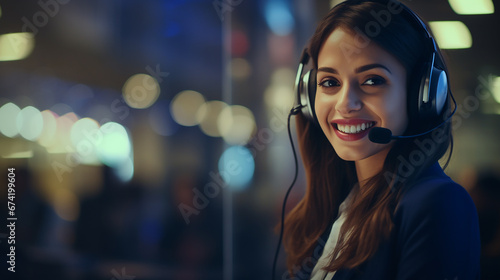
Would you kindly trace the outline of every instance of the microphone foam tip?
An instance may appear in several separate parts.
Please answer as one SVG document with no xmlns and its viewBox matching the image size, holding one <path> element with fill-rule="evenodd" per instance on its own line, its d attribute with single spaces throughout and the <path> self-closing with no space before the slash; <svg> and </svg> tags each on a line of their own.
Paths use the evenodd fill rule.
<svg viewBox="0 0 500 280">
<path fill-rule="evenodd" d="M 388 143 L 391 141 L 392 137 L 392 133 L 390 129 L 379 127 L 375 127 L 370 130 L 369 135 L 369 140 L 375 143 L 384 144 Z"/>
</svg>

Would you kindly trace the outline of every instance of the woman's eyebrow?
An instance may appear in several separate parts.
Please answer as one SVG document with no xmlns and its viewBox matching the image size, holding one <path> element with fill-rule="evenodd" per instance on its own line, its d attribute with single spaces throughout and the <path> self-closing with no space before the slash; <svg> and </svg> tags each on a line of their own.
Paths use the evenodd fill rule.
<svg viewBox="0 0 500 280">
<path fill-rule="evenodd" d="M 392 73 L 389 68 L 382 64 L 377 63 L 373 63 L 373 64 L 364 65 L 357 68 L 355 70 L 356 73 L 360 73 L 375 68 L 382 68 L 386 70 L 391 74 L 393 74 Z M 334 74 L 338 74 L 338 72 L 336 69 L 329 67 L 320 67 L 319 69 L 318 67 L 318 72 L 325 72 Z"/>
<path fill-rule="evenodd" d="M 336 69 L 329 67 L 320 67 L 319 69 L 318 67 L 318 72 L 326 72 L 334 74 L 338 74 L 338 71 Z"/>
<path fill-rule="evenodd" d="M 391 74 L 393 74 L 392 73 L 389 68 L 383 65 L 378 63 L 373 63 L 375 64 L 370 64 L 362 66 L 359 67 L 355 69 L 355 72 L 358 73 L 362 72 L 375 68 L 382 68 L 386 70 Z"/>
</svg>

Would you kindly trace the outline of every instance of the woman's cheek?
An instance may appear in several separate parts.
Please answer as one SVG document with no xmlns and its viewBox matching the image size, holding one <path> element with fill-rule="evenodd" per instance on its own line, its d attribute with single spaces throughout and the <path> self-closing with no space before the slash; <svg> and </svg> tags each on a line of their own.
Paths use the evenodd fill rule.
<svg viewBox="0 0 500 280">
<path fill-rule="evenodd" d="M 316 95 L 315 106 L 315 110 L 318 120 L 319 121 L 321 122 L 322 121 L 323 111 L 323 101 L 320 93 Z"/>
<path fill-rule="evenodd" d="M 315 110 L 317 119 L 322 130 L 323 130 L 324 133 L 326 128 L 325 125 L 325 124 L 327 117 L 325 110 L 325 107 L 322 98 L 317 94 L 315 102 Z"/>
</svg>

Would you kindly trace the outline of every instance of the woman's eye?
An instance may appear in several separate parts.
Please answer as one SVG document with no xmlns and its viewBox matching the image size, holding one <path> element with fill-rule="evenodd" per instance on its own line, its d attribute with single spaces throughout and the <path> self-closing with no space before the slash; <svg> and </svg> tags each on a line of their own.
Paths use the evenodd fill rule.
<svg viewBox="0 0 500 280">
<path fill-rule="evenodd" d="M 338 81 L 330 79 L 323 81 L 317 84 L 319 85 L 319 86 L 328 88 L 331 87 L 335 87 L 340 85 Z"/>
<path fill-rule="evenodd" d="M 384 78 L 380 77 L 370 77 L 372 78 L 368 78 L 363 84 L 364 85 L 376 86 L 377 85 L 382 85 L 386 83 L 386 80 Z"/>
</svg>

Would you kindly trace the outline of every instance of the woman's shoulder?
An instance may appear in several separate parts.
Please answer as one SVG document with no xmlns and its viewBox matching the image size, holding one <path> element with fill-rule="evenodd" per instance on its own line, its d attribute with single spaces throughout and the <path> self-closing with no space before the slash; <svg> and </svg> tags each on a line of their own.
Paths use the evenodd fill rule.
<svg viewBox="0 0 500 280">
<path fill-rule="evenodd" d="M 467 191 L 460 185 L 455 182 L 444 173 L 438 164 L 431 167 L 431 171 L 426 173 L 406 190 L 403 194 L 397 206 L 394 218 L 396 224 L 411 226 L 419 225 L 424 221 L 436 225 L 450 225 L 450 223 L 456 223 L 460 224 L 467 223 L 477 223 L 477 214 L 475 205 Z"/>
<path fill-rule="evenodd" d="M 478 219 L 475 206 L 467 191 L 444 174 L 441 168 L 437 169 L 434 165 L 435 172 L 425 174 L 408 189 L 401 199 L 394 216 L 396 248 L 398 249 L 399 269 L 398 279 L 408 279 L 401 275 L 420 275 L 427 273 L 429 277 L 416 277 L 420 279 L 454 279 L 458 274 L 458 279 L 473 279 L 478 276 L 479 266 L 479 256 L 480 248 Z M 442 278 L 436 277 L 442 274 Z"/>
<path fill-rule="evenodd" d="M 460 201 L 472 202 L 470 197 L 466 190 L 461 186 L 448 178 L 429 178 L 428 180 L 422 181 L 410 187 L 403 195 L 400 201 L 400 207 L 408 206 L 412 207 L 420 205 L 427 205 L 437 207 L 440 205 Z"/>
</svg>

